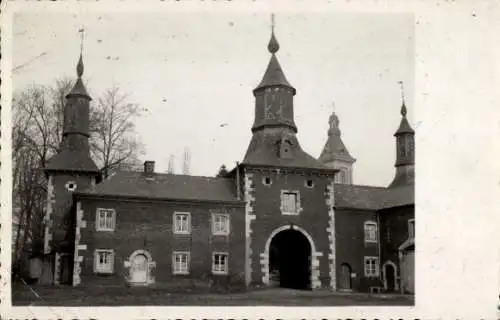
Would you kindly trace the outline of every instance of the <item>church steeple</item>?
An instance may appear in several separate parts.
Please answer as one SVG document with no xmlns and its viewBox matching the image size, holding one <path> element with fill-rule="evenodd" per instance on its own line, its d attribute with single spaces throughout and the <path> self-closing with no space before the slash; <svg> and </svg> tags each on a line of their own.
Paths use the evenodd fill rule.
<svg viewBox="0 0 500 320">
<path fill-rule="evenodd" d="M 296 92 L 295 88 L 288 82 L 277 58 L 276 54 L 279 50 L 280 46 L 274 32 L 274 14 L 272 20 L 271 37 L 267 47 L 271 55 L 269 63 L 261 81 L 254 90 L 254 95 L 256 99 L 255 112 L 255 120 L 251 131 L 255 131 L 267 127 L 286 127 L 297 133 L 297 128 L 294 122 L 293 107 L 293 97 Z"/>
<path fill-rule="evenodd" d="M 403 82 L 400 81 L 402 96 L 401 114 L 402 118 L 399 127 L 394 135 L 396 138 L 396 161 L 395 165 L 396 169 L 396 173 L 394 179 L 388 187 L 393 187 L 410 184 L 414 183 L 414 154 L 415 150 L 414 139 L 414 132 L 409 123 L 407 117 L 407 109 L 404 95 Z"/>
<path fill-rule="evenodd" d="M 336 176 L 336 182 L 339 183 L 352 184 L 352 167 L 356 159 L 352 157 L 342 140 L 338 117 L 334 110 L 329 118 L 328 138 L 318 160 L 326 167 L 337 169 L 339 170 Z M 333 104 L 333 109 L 335 108 L 335 104 Z"/>
</svg>

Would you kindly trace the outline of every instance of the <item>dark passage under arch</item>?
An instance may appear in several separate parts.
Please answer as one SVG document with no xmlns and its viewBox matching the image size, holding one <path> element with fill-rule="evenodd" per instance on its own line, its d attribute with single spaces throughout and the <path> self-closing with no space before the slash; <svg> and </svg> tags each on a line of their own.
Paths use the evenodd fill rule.
<svg viewBox="0 0 500 320">
<path fill-rule="evenodd" d="M 275 235 L 271 241 L 269 252 L 269 270 L 271 277 L 273 277 L 279 282 L 279 286 L 284 288 L 301 289 L 310 289 L 310 277 L 311 273 L 310 269 L 311 263 L 311 246 L 308 239 L 300 232 L 292 229 L 282 231 Z"/>
</svg>

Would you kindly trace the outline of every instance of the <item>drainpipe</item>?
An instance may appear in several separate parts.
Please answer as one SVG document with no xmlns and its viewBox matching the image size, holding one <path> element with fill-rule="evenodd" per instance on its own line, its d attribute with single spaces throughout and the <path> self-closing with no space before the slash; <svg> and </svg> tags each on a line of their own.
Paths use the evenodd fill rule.
<svg viewBox="0 0 500 320">
<path fill-rule="evenodd" d="M 237 200 L 241 200 L 240 183 L 240 177 L 239 166 L 239 162 L 236 162 L 236 175 L 237 193 Z"/>
<path fill-rule="evenodd" d="M 381 281 L 381 276 L 383 271 L 381 267 L 382 266 L 381 255 L 381 225 L 380 221 L 381 221 L 379 212 L 377 212 L 377 224 L 378 240 L 377 244 L 378 248 L 379 264 L 379 278 Z M 385 276 L 387 276 L 386 274 Z"/>
</svg>

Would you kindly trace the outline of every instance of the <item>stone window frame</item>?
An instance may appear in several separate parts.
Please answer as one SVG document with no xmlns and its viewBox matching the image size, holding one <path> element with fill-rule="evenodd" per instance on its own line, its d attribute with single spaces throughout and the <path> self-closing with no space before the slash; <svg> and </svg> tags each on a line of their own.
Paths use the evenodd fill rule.
<svg viewBox="0 0 500 320">
<path fill-rule="evenodd" d="M 310 189 L 314 188 L 315 184 L 313 180 L 311 179 L 306 179 L 304 182 L 305 187 Z M 311 184 L 309 187 L 308 183 L 310 180 Z"/>
<path fill-rule="evenodd" d="M 271 186 L 272 184 L 272 178 L 269 176 L 263 176 L 262 179 L 262 184 L 265 186 Z M 269 179 L 269 183 L 266 183 L 266 179 Z"/>
<path fill-rule="evenodd" d="M 190 263 L 191 261 L 190 256 L 190 252 L 188 251 L 173 251 L 172 256 L 172 273 L 175 275 L 188 275 L 190 272 Z M 184 256 L 186 257 L 185 270 L 182 270 L 182 268 L 178 268 L 176 256 Z M 182 260 L 180 265 L 181 267 L 182 265 Z"/>
<path fill-rule="evenodd" d="M 378 236 L 377 231 L 378 233 L 378 225 L 375 221 L 369 220 L 364 222 L 364 242 L 367 243 L 378 243 Z M 368 236 L 371 234 L 368 231 L 368 226 L 373 226 L 375 227 L 374 234 L 374 238 Z"/>
<path fill-rule="evenodd" d="M 364 276 L 367 277 L 377 277 L 380 275 L 379 258 L 376 256 L 365 256 L 364 259 L 364 265 L 363 263 L 364 269 Z M 373 270 L 372 268 L 367 268 L 367 266 L 373 266 Z M 373 262 L 367 264 L 368 261 Z"/>
<path fill-rule="evenodd" d="M 212 253 L 212 273 L 216 275 L 227 275 L 229 270 L 229 253 L 227 252 L 221 252 L 217 251 Z M 221 256 L 225 257 L 224 270 L 219 270 L 219 268 L 217 268 L 217 261 L 216 256 Z"/>
<path fill-rule="evenodd" d="M 408 222 L 408 238 L 410 239 L 414 239 L 415 237 L 415 219 L 409 219 Z"/>
<path fill-rule="evenodd" d="M 212 235 L 221 236 L 228 236 L 230 233 L 230 215 L 226 213 L 212 213 Z M 226 219 L 225 223 L 226 227 L 226 231 L 217 231 L 216 228 L 216 218 L 217 216 L 221 217 L 225 217 Z"/>
<path fill-rule="evenodd" d="M 77 188 L 77 183 L 74 181 L 69 181 L 65 184 L 65 188 L 70 192 L 74 192 Z M 73 185 L 73 187 L 70 187 L 70 185 Z"/>
<path fill-rule="evenodd" d="M 281 190 L 280 199 L 280 204 L 281 202 L 280 209 L 282 215 L 298 215 L 302 212 L 303 208 L 301 206 L 300 195 L 300 191 L 296 190 Z M 295 194 L 296 196 L 296 211 L 294 212 L 289 212 L 285 211 L 284 196 L 286 194 Z"/>
<path fill-rule="evenodd" d="M 101 274 L 112 274 L 114 271 L 114 266 L 115 254 L 113 249 L 95 249 L 94 254 L 94 264 L 93 269 L 94 273 Z M 100 254 L 109 254 L 110 256 L 108 264 L 110 265 L 107 267 L 100 267 L 100 262 L 99 264 L 100 258 Z"/>
<path fill-rule="evenodd" d="M 177 211 L 173 213 L 172 229 L 174 234 L 182 234 L 186 235 L 187 234 L 191 234 L 191 213 L 189 212 L 177 212 Z M 187 230 L 178 230 L 177 225 L 178 227 L 177 216 L 187 216 Z"/>
<path fill-rule="evenodd" d="M 116 228 L 116 210 L 113 208 L 102 208 L 100 207 L 96 209 L 96 231 L 114 231 Z M 101 223 L 100 224 L 101 219 L 101 215 L 99 215 L 103 212 L 108 212 L 110 211 L 112 212 L 111 223 L 111 227 L 100 227 Z M 104 217 L 105 223 L 107 218 L 106 214 Z M 103 224 L 106 225 L 106 223 Z"/>
</svg>

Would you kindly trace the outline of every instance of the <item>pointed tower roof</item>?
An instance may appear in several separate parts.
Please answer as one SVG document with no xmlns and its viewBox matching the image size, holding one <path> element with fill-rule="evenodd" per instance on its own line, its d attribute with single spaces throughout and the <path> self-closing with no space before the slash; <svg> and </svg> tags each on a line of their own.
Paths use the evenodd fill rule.
<svg viewBox="0 0 500 320">
<path fill-rule="evenodd" d="M 274 17 L 273 19 L 271 35 L 270 40 L 268 44 L 268 50 L 272 55 L 269 63 L 262 79 L 258 86 L 253 91 L 270 86 L 286 86 L 293 89 L 295 95 L 295 88 L 290 84 L 286 78 L 278 60 L 276 54 L 280 47 L 279 42 L 278 42 L 274 33 Z"/>
<path fill-rule="evenodd" d="M 401 109 L 401 113 L 402 117 L 400 125 L 394 135 L 397 136 L 406 133 L 414 134 L 414 130 L 411 127 L 408 121 L 406 116 L 407 112 L 407 107 L 406 109 L 405 101 L 403 100 Z"/>
<path fill-rule="evenodd" d="M 76 82 L 72 89 L 67 96 L 75 95 L 79 95 L 84 96 L 90 99 L 91 99 L 84 85 L 81 77 L 82 77 L 84 71 L 84 67 L 82 53 L 80 53 L 80 55 L 76 68 L 77 73 L 77 77 L 78 77 Z"/>
<path fill-rule="evenodd" d="M 339 160 L 347 162 L 353 163 L 357 160 L 352 157 L 342 140 L 341 135 L 341 131 L 339 127 L 339 120 L 334 110 L 329 119 L 329 123 L 328 138 L 326 143 L 324 147 L 318 160 L 323 163 L 329 162 L 335 160 Z"/>
</svg>

